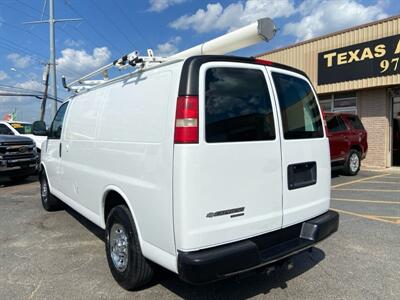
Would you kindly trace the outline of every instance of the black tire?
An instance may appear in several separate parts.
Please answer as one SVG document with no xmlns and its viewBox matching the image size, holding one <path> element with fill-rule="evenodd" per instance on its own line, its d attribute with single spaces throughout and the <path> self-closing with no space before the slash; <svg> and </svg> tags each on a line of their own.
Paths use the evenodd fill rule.
<svg viewBox="0 0 400 300">
<path fill-rule="evenodd" d="M 39 177 L 40 183 L 40 187 L 41 199 L 43 208 L 47 211 L 55 211 L 60 210 L 62 206 L 59 200 L 51 194 L 46 174 L 42 172 Z"/>
<path fill-rule="evenodd" d="M 106 227 L 106 251 L 108 264 L 114 278 L 120 286 L 127 290 L 134 290 L 150 282 L 153 276 L 153 269 L 151 265 L 142 254 L 138 236 L 133 218 L 128 208 L 124 205 L 118 205 L 111 210 L 107 218 Z M 118 246 L 123 245 L 119 247 L 116 246 L 119 241 Z"/>
<path fill-rule="evenodd" d="M 353 176 L 357 175 L 360 169 L 361 163 L 361 156 L 359 152 L 357 150 L 351 149 L 349 153 L 349 155 L 344 167 L 344 171 L 347 175 L 352 176 Z"/>
</svg>

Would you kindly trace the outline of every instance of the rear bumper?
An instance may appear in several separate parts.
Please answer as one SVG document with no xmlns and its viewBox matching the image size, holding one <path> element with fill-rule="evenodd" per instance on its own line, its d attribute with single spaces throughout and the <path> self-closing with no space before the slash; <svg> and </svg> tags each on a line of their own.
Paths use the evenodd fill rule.
<svg viewBox="0 0 400 300">
<path fill-rule="evenodd" d="M 178 252 L 178 271 L 179 275 L 184 281 L 195 284 L 200 284 L 218 280 L 239 273 L 273 263 L 280 260 L 300 252 L 312 246 L 326 238 L 337 231 L 339 223 L 339 214 L 333 211 L 329 211 L 317 217 L 296 225 L 259 236 L 237 242 L 208 249 L 191 252 Z"/>
</svg>

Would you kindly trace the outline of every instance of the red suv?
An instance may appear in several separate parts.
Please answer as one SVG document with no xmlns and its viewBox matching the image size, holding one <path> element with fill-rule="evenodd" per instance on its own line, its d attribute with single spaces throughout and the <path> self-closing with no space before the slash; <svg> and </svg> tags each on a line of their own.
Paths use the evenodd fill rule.
<svg viewBox="0 0 400 300">
<path fill-rule="evenodd" d="M 327 134 L 329 139 L 331 160 L 332 169 L 342 169 L 347 175 L 356 175 L 360 168 L 361 160 L 365 158 L 368 148 L 367 137 L 367 133 L 360 119 L 356 115 L 344 113 L 325 113 L 325 123 L 327 130 Z"/>
</svg>

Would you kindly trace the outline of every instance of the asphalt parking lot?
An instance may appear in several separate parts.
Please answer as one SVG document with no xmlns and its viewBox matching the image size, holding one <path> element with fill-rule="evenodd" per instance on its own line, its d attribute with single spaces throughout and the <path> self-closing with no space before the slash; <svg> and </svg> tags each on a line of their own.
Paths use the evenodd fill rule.
<svg viewBox="0 0 400 300">
<path fill-rule="evenodd" d="M 280 270 L 269 275 L 257 273 L 233 278 L 203 286 L 192 286 L 180 281 L 176 275 L 162 270 L 152 284 L 140 291 L 128 292 L 119 287 L 113 279 L 108 269 L 103 242 L 103 232 L 70 209 L 49 213 L 43 210 L 40 202 L 38 182 L 33 177 L 16 185 L 0 179 L 0 299 L 125 299 L 132 298 L 155 299 L 241 299 L 245 298 L 266 299 L 400 299 L 400 173 L 362 171 L 357 177 L 350 177 L 334 175 L 332 179 L 332 208 L 340 213 L 340 229 L 335 235 L 319 244 L 313 251 L 300 254 L 294 257 L 294 268 L 290 270 Z"/>
</svg>

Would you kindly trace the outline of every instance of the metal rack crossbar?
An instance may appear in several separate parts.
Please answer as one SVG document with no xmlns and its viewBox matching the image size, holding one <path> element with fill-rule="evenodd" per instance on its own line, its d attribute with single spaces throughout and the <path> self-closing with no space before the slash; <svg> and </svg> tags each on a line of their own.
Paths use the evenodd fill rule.
<svg viewBox="0 0 400 300">
<path fill-rule="evenodd" d="M 149 67 L 166 61 L 168 59 L 165 58 L 154 56 L 153 50 L 149 49 L 147 51 L 148 56 L 139 56 L 139 52 L 135 51 L 129 54 L 125 55 L 109 64 L 106 65 L 76 80 L 68 84 L 67 84 L 65 76 L 62 76 L 62 81 L 63 87 L 69 91 L 72 91 L 78 93 L 109 81 L 110 80 L 109 71 L 114 68 L 121 70 L 131 67 L 133 67 L 137 70 L 143 70 Z M 97 76 L 102 76 L 102 79 L 92 79 Z"/>
</svg>

